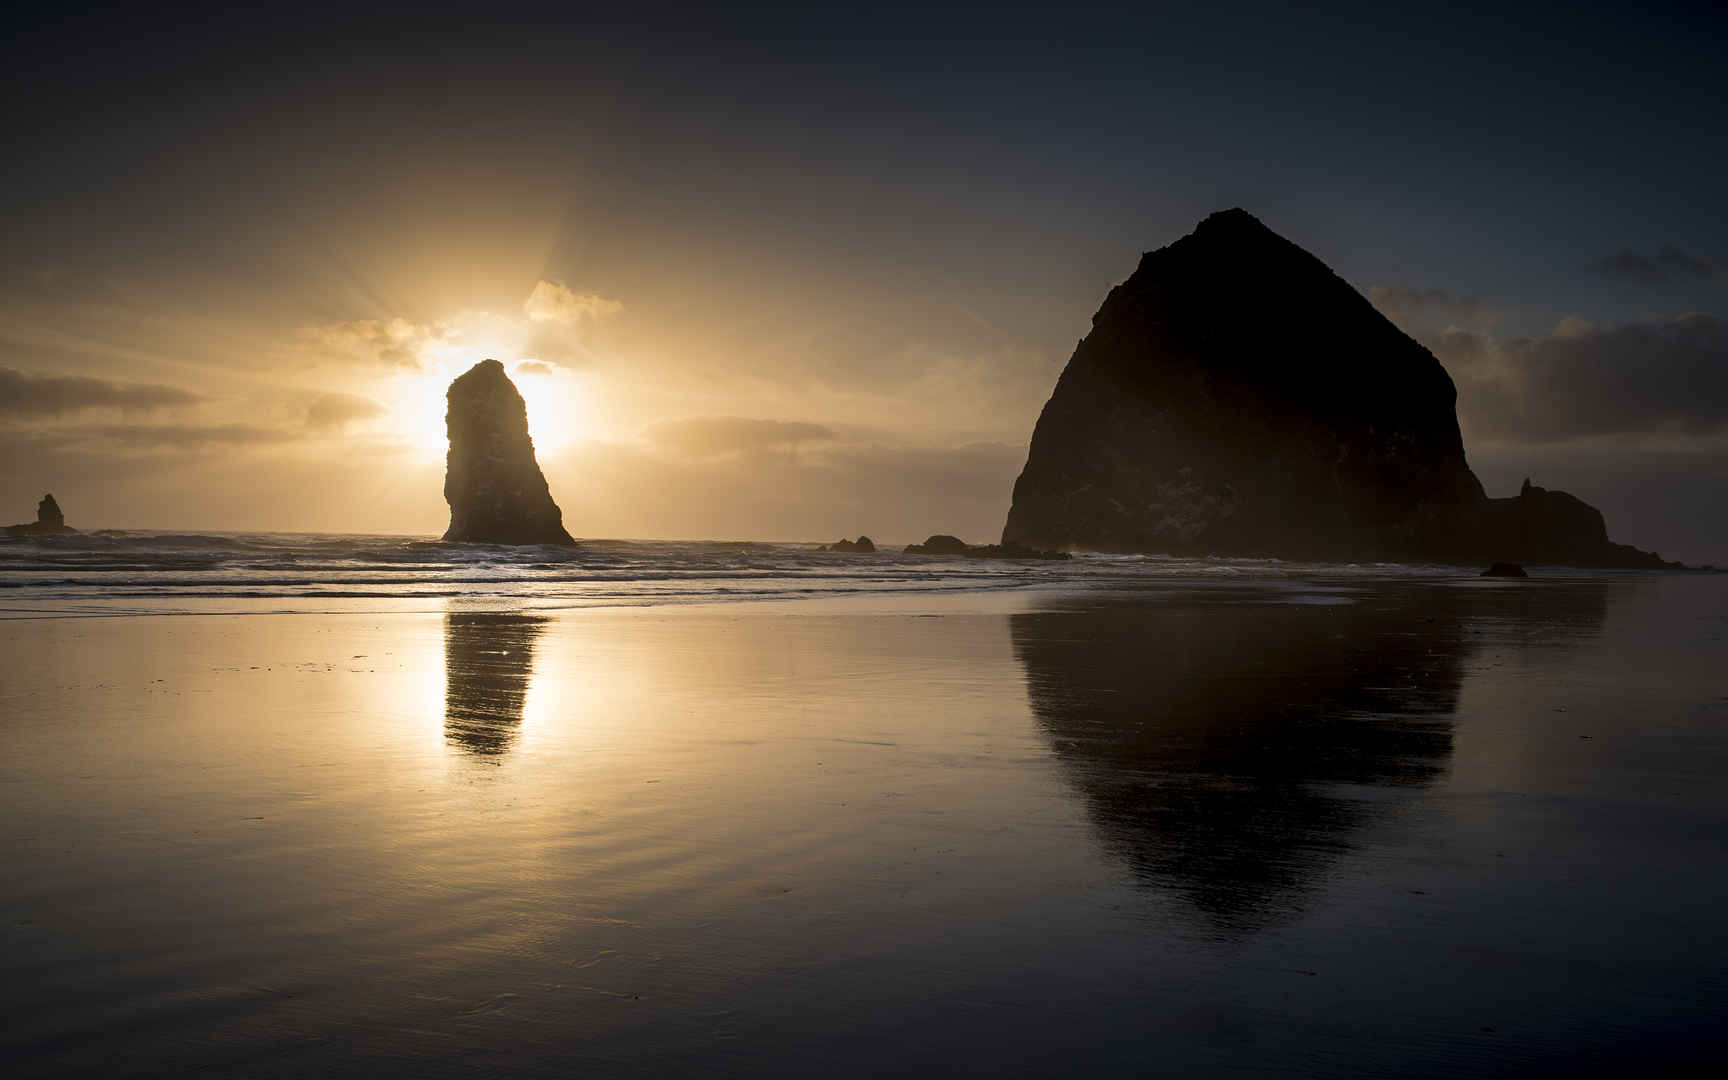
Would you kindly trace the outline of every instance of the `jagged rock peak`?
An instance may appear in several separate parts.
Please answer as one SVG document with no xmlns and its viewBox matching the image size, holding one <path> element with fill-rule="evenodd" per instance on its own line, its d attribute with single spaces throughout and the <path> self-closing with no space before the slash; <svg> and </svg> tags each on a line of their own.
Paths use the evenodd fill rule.
<svg viewBox="0 0 1728 1080">
<path fill-rule="evenodd" d="M 499 361 L 487 358 L 450 383 L 446 417 L 449 445 L 444 493 L 451 510 L 450 526 L 443 538 L 447 542 L 514 544 L 574 544 L 562 525 L 562 516 L 535 458 L 523 399 Z"/>
</svg>

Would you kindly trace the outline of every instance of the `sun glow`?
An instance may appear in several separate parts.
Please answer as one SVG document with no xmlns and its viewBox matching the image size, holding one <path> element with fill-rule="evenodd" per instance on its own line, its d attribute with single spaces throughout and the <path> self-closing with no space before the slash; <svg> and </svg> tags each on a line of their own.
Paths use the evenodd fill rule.
<svg viewBox="0 0 1728 1080">
<path fill-rule="evenodd" d="M 525 400 L 530 436 L 541 458 L 570 444 L 591 427 L 592 418 L 576 374 L 545 364 L 527 365 L 508 359 L 514 351 L 506 347 L 464 345 L 459 347 L 436 347 L 423 356 L 420 370 L 398 378 L 389 393 L 392 425 L 417 459 L 427 462 L 443 461 L 447 448 L 445 395 L 452 380 L 484 358 L 503 359 L 511 379 Z"/>
</svg>

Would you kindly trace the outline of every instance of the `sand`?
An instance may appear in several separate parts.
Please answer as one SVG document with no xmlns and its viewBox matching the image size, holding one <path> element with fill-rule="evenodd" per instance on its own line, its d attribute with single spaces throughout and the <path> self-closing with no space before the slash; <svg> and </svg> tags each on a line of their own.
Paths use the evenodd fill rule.
<svg viewBox="0 0 1728 1080">
<path fill-rule="evenodd" d="M 1722 577 L 1624 575 L 1563 580 L 1257 583 L 541 612 L 424 603 L 342 611 L 0 620 L 0 907 L 6 915 L 0 1058 L 11 1075 L 219 1074 L 269 1076 L 1086 1074 L 1463 1076 L 1681 1065 L 1721 1052 L 1728 965 L 1728 590 Z"/>
</svg>

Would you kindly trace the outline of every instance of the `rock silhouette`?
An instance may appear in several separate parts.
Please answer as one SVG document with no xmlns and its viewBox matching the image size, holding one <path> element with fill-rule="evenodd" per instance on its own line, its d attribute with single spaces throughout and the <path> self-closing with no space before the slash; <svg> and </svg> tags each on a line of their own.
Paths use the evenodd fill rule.
<svg viewBox="0 0 1728 1080">
<path fill-rule="evenodd" d="M 1657 556 L 1609 541 L 1603 514 L 1573 495 L 1536 486 L 1526 477 L 1516 498 L 1486 500 L 1482 515 L 1482 533 L 1491 538 L 1492 550 L 1482 552 L 1512 563 L 1555 563 L 1586 566 L 1679 566 L 1663 562 Z"/>
<path fill-rule="evenodd" d="M 843 538 L 830 545 L 821 545 L 818 551 L 844 553 L 875 553 L 877 549 L 872 540 L 867 535 L 861 535 L 854 541 Z"/>
<path fill-rule="evenodd" d="M 1189 236 L 1143 256 L 1136 273 L 1112 290 L 1077 347 L 1038 420 L 1004 529 L 1003 543 L 1056 549 L 1291 557 L 1325 560 L 1402 559 L 1477 562 L 1499 559 L 1604 566 L 1669 566 L 1652 554 L 1609 542 L 1599 514 L 1568 494 L 1531 489 L 1514 500 L 1489 500 L 1466 461 L 1455 410 L 1456 388 L 1443 366 L 1319 260 L 1238 208 L 1208 216 Z"/>
<path fill-rule="evenodd" d="M 7 526 L 7 535 L 18 536 L 75 534 L 79 531 L 66 525 L 63 513 L 52 493 L 45 495 L 39 503 L 35 522 Z"/>
<path fill-rule="evenodd" d="M 1034 549 L 1017 543 L 982 545 L 970 545 L 954 536 L 946 534 L 936 534 L 929 537 L 921 544 L 908 545 L 904 550 L 905 555 L 947 555 L 978 559 L 1045 560 L 1067 559 L 1071 557 L 1067 552 Z"/>
<path fill-rule="evenodd" d="M 574 544 L 562 523 L 562 516 L 537 463 L 528 429 L 524 401 L 498 361 L 487 358 L 453 381 L 448 391 L 446 418 L 449 442 L 444 493 L 451 510 L 450 526 L 442 539 L 447 542 L 511 544 Z"/>
<path fill-rule="evenodd" d="M 1515 563 L 1495 562 L 1480 574 L 1481 577 L 1497 577 L 1528 578 L 1528 573 L 1522 566 Z"/>
<path fill-rule="evenodd" d="M 947 534 L 935 534 L 930 536 L 921 544 L 908 545 L 905 549 L 905 554 L 948 555 L 966 555 L 970 549 L 965 542 L 954 536 Z"/>
</svg>

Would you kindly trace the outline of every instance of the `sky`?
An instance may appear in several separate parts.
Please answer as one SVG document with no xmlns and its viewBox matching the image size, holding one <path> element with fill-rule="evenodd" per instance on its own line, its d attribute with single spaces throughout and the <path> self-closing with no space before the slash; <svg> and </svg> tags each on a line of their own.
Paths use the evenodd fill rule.
<svg viewBox="0 0 1728 1080">
<path fill-rule="evenodd" d="M 979 543 L 997 538 L 1038 411 L 1109 287 L 1212 211 L 1239 205 L 1325 261 L 1440 357 L 1456 380 L 1467 454 L 1492 496 L 1513 494 L 1522 478 L 1571 491 L 1605 511 L 1613 538 L 1689 561 L 1728 561 L 1728 158 L 1728 16 L 1706 4 L 1305 5 L 1212 3 L 1033 7 L 488 5 L 464 9 L 146 6 L 11 13 L 4 32 L 0 244 L 0 519 L 21 521 L 52 490 L 76 527 L 440 533 L 443 389 L 455 374 L 488 355 L 504 361 L 529 399 L 532 436 L 569 530 L 580 537 L 907 541 L 946 531 Z"/>
</svg>

